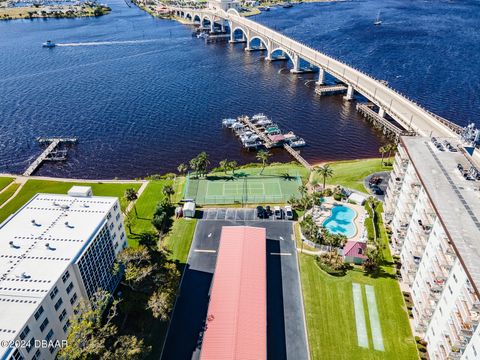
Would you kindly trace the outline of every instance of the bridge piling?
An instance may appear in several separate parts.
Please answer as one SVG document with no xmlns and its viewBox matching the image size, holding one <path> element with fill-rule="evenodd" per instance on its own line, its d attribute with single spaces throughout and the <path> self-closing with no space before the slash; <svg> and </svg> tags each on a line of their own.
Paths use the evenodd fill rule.
<svg viewBox="0 0 480 360">
<path fill-rule="evenodd" d="M 349 83 L 347 89 L 347 93 L 344 97 L 344 100 L 349 101 L 353 100 L 354 90 L 353 86 L 350 84 Z"/>
</svg>

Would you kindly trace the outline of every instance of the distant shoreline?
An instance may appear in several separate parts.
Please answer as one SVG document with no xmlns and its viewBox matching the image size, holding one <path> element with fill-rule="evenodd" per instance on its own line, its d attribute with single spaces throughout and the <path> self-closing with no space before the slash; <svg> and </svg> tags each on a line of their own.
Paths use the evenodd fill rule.
<svg viewBox="0 0 480 360">
<path fill-rule="evenodd" d="M 39 6 L 11 7 L 0 7 L 0 20 L 36 19 L 60 18 L 98 17 L 110 13 L 111 8 L 101 5 L 96 6 L 86 5 L 56 5 L 54 6 Z"/>
</svg>

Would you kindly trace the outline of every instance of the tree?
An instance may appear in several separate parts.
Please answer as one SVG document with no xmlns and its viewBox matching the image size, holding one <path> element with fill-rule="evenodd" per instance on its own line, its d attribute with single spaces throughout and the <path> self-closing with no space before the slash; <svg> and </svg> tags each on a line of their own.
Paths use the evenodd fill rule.
<svg viewBox="0 0 480 360">
<path fill-rule="evenodd" d="M 140 234 L 138 240 L 139 245 L 141 245 L 145 246 L 149 248 L 154 248 L 157 244 L 158 238 L 155 233 L 151 232 L 144 232 Z"/>
<path fill-rule="evenodd" d="M 392 152 L 395 153 L 397 146 L 395 143 L 389 143 L 388 146 L 388 153 L 387 157 L 389 160 L 392 154 Z"/>
<path fill-rule="evenodd" d="M 178 165 L 177 170 L 180 175 L 185 175 L 188 169 L 188 165 L 184 164 L 186 163 L 182 163 Z"/>
<path fill-rule="evenodd" d="M 137 219 L 135 215 L 134 217 L 132 212 L 128 212 L 130 213 L 127 213 L 124 219 L 125 225 L 127 228 L 130 234 L 133 234 L 132 229 L 135 226 Z"/>
<path fill-rule="evenodd" d="M 101 290 L 92 295 L 91 299 L 81 299 L 75 308 L 75 312 L 69 317 L 70 325 L 67 334 L 67 345 L 60 350 L 58 358 L 71 360 L 100 358 L 104 352 L 108 339 L 112 337 L 116 334 L 117 330 L 116 326 L 111 323 L 116 314 L 118 301 L 112 301 L 111 295 L 106 291 Z M 104 314 L 111 302 L 110 310 L 104 316 Z M 105 316 L 105 321 L 102 320 Z"/>
<path fill-rule="evenodd" d="M 381 256 L 379 251 L 378 248 L 374 247 L 375 248 L 368 248 L 365 254 L 367 258 L 365 260 L 363 264 L 364 270 L 367 272 L 372 272 L 377 270 L 381 262 Z"/>
<path fill-rule="evenodd" d="M 136 337 L 132 335 L 124 335 L 117 337 L 113 345 L 113 349 L 108 349 L 101 359 L 104 360 L 115 360 L 119 359 L 138 360 L 144 359 L 151 350 L 151 346 L 146 346 L 143 340 Z"/>
<path fill-rule="evenodd" d="M 157 231 L 158 234 L 161 235 L 163 231 L 165 222 L 166 221 L 166 217 L 165 213 L 160 213 L 162 214 L 154 215 L 154 216 L 151 222 L 154 227 Z"/>
<path fill-rule="evenodd" d="M 224 172 L 226 176 L 226 174 L 229 168 L 229 163 L 227 159 L 225 159 L 219 162 L 219 166 Z"/>
<path fill-rule="evenodd" d="M 316 167 L 314 170 L 318 175 L 323 177 L 323 189 L 325 189 L 326 185 L 326 179 L 329 178 L 333 177 L 333 173 L 334 173 L 333 169 L 331 168 L 329 164 L 326 164 L 320 167 Z"/>
<path fill-rule="evenodd" d="M 174 303 L 175 299 L 175 295 L 170 291 L 165 291 L 157 290 L 149 299 L 148 304 L 148 308 L 151 310 L 154 317 L 161 320 L 161 321 L 165 321 L 169 320 L 169 316 L 173 308 Z"/>
<path fill-rule="evenodd" d="M 319 255 L 319 261 L 330 269 L 335 271 L 339 271 L 344 270 L 345 266 L 343 258 L 336 250 L 333 250 Z"/>
<path fill-rule="evenodd" d="M 388 150 L 386 144 L 385 146 L 381 146 L 378 151 L 379 151 L 379 154 L 380 152 L 382 156 L 381 160 L 381 164 L 383 167 L 384 163 L 384 156 L 386 152 L 387 154 Z"/>
<path fill-rule="evenodd" d="M 228 164 L 228 168 L 232 171 L 232 175 L 235 175 L 235 171 L 238 166 L 237 161 L 230 161 Z"/>
<path fill-rule="evenodd" d="M 262 163 L 262 169 L 260 173 L 261 174 L 263 174 L 263 172 L 266 166 L 271 155 L 268 151 L 261 150 L 257 152 L 256 158 L 257 160 Z"/>
<path fill-rule="evenodd" d="M 124 284 L 134 291 L 143 292 L 148 292 L 148 290 L 151 286 L 152 276 L 157 273 L 159 269 L 159 265 L 155 263 L 152 251 L 144 245 L 133 248 L 129 247 L 120 252 L 117 258 L 118 265 L 115 267 L 119 270 L 119 264 L 123 265 L 124 271 Z"/>
<path fill-rule="evenodd" d="M 303 184 L 298 187 L 298 191 L 299 191 L 302 197 L 302 198 L 306 196 L 308 194 L 308 190 L 306 186 L 306 185 Z"/>
<path fill-rule="evenodd" d="M 197 176 L 206 175 L 208 167 L 210 163 L 209 158 L 208 160 L 208 155 L 206 152 L 202 152 L 199 154 L 194 158 L 190 160 L 190 168 L 196 172 Z"/>
<path fill-rule="evenodd" d="M 320 243 L 320 234 L 319 229 L 312 216 L 310 215 L 306 215 L 300 223 L 302 234 L 309 240 L 315 243 Z"/>
<path fill-rule="evenodd" d="M 129 203 L 132 203 L 133 201 L 133 207 L 135 211 L 135 214 L 138 218 L 138 215 L 136 207 L 135 202 L 138 198 L 137 192 L 132 188 L 127 188 L 125 191 L 124 196 L 125 200 Z"/>
<path fill-rule="evenodd" d="M 170 185 L 165 185 L 162 190 L 162 192 L 168 199 L 171 204 L 171 196 L 175 194 L 175 192 L 172 186 Z"/>
</svg>

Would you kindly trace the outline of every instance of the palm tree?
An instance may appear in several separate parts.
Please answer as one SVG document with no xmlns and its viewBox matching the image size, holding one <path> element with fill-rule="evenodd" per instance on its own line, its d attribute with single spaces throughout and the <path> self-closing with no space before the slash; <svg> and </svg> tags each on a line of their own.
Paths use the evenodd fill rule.
<svg viewBox="0 0 480 360">
<path fill-rule="evenodd" d="M 397 146 L 395 143 L 391 143 L 387 145 L 388 147 L 388 153 L 387 157 L 389 160 L 392 154 L 392 152 L 395 153 Z"/>
<path fill-rule="evenodd" d="M 266 166 L 271 155 L 268 151 L 261 150 L 257 152 L 256 159 L 262 163 L 262 169 L 260 173 L 261 174 L 263 174 L 263 172 Z"/>
<path fill-rule="evenodd" d="M 138 215 L 136 207 L 135 202 L 138 198 L 138 196 L 136 190 L 132 188 L 127 188 L 125 191 L 124 196 L 125 200 L 130 203 L 134 202 L 133 203 L 133 207 L 135 212 L 135 214 L 138 218 Z"/>
<path fill-rule="evenodd" d="M 331 168 L 329 164 L 326 164 L 320 167 L 316 167 L 314 170 L 317 174 L 323 177 L 323 188 L 325 191 L 326 183 L 326 179 L 332 177 L 334 172 L 332 168 Z"/>
<path fill-rule="evenodd" d="M 187 171 L 188 170 L 188 166 L 184 163 L 182 163 L 177 167 L 177 171 L 178 171 L 180 175 L 184 175 Z"/>
<path fill-rule="evenodd" d="M 381 147 L 380 147 L 378 151 L 380 152 L 382 156 L 381 161 L 382 167 L 384 164 L 384 156 L 386 152 L 387 154 L 388 150 L 388 149 L 386 145 Z"/>
<path fill-rule="evenodd" d="M 228 168 L 232 171 L 232 175 L 235 175 L 235 171 L 237 167 L 238 166 L 237 161 L 230 161 L 228 164 Z"/>
<path fill-rule="evenodd" d="M 225 159 L 219 162 L 219 166 L 224 172 L 226 176 L 227 171 L 229 167 L 229 163 L 227 159 Z"/>
<path fill-rule="evenodd" d="M 303 184 L 298 187 L 298 191 L 299 191 L 303 199 L 303 196 L 304 198 L 306 194 L 307 196 L 308 191 L 307 187 Z"/>
<path fill-rule="evenodd" d="M 175 194 L 175 192 L 172 186 L 170 185 L 165 185 L 162 190 L 162 193 L 166 196 L 168 197 L 169 202 L 171 202 L 171 196 Z"/>
<path fill-rule="evenodd" d="M 208 155 L 206 152 L 202 152 L 197 156 L 196 160 L 197 170 L 201 175 L 206 175 L 208 167 L 208 166 L 210 163 L 209 158 L 208 160 Z"/>
</svg>

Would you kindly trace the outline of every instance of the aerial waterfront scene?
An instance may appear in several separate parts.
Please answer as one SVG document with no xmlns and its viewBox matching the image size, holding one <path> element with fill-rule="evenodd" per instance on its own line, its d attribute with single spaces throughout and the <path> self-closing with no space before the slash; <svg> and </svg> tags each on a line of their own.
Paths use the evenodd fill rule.
<svg viewBox="0 0 480 360">
<path fill-rule="evenodd" d="M 476 0 L 411 2 L 402 0 L 302 1 L 171 0 L 35 1 L 0 0 L 0 359 L 276 359 L 480 359 L 480 131 L 477 127 L 480 116 L 480 4 Z"/>
</svg>

